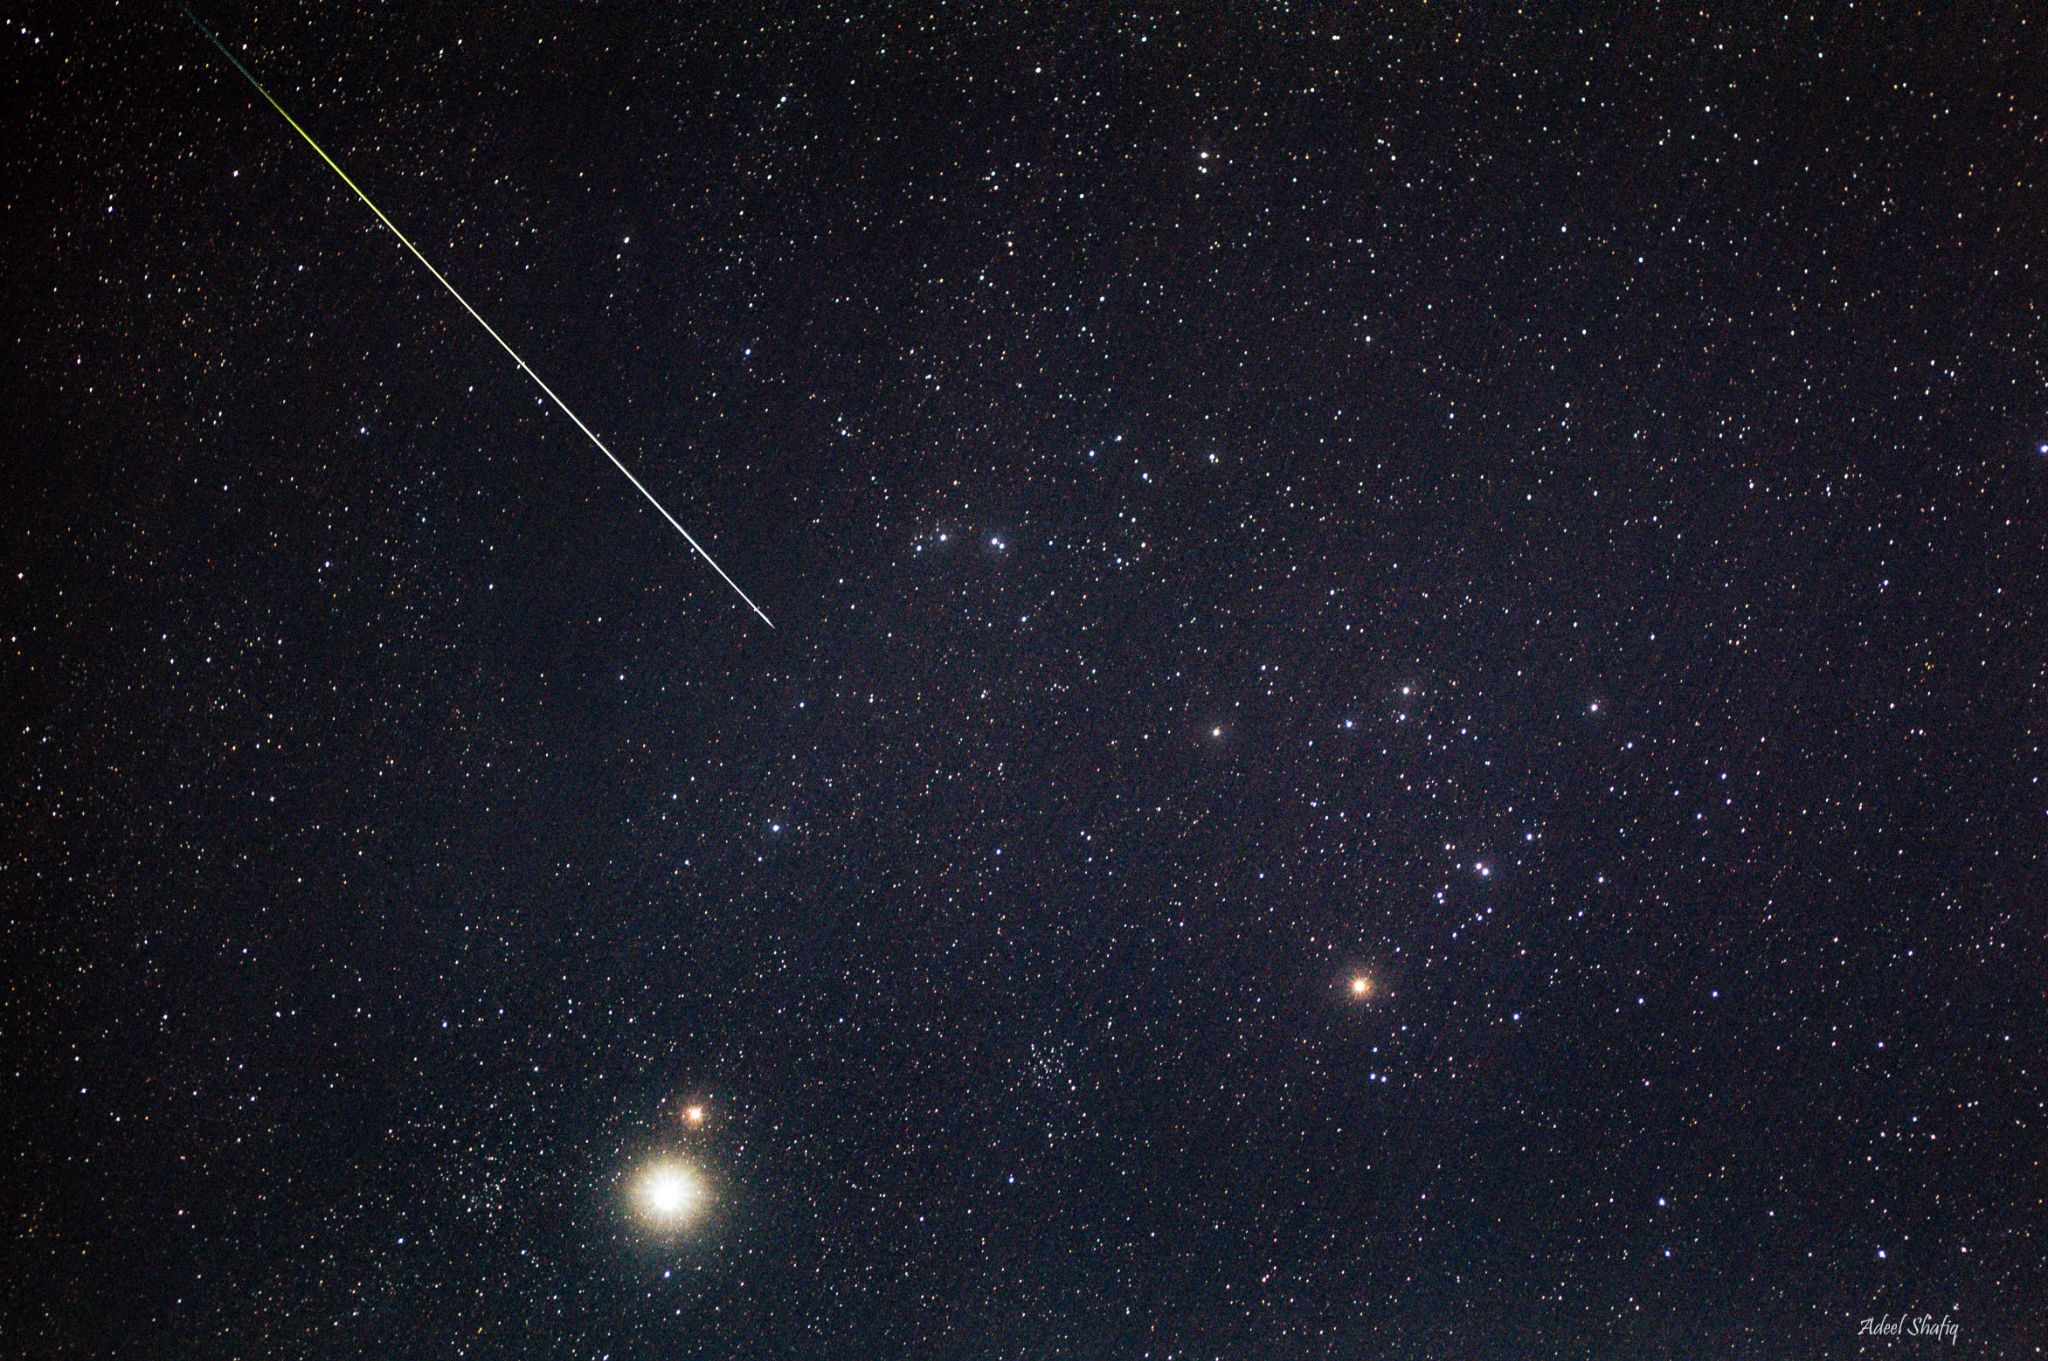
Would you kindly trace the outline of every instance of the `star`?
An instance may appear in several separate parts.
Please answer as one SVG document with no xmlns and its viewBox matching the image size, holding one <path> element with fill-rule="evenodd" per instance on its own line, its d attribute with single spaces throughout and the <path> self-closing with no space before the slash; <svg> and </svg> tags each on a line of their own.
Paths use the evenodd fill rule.
<svg viewBox="0 0 2048 1361">
<path fill-rule="evenodd" d="M 1376 994 L 1377 986 L 1374 979 L 1368 973 L 1360 972 L 1352 975 L 1348 983 L 1349 994 L 1355 1000 L 1363 1001 L 1371 999 Z"/>
</svg>

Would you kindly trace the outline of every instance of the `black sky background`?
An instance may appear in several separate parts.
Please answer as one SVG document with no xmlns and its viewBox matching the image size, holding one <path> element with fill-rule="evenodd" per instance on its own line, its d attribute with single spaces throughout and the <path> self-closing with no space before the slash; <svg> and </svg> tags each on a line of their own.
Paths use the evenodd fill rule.
<svg viewBox="0 0 2048 1361">
<path fill-rule="evenodd" d="M 2030 7 L 1490 7 L 221 6 L 204 19 L 777 620 L 765 630 L 170 6 L 19 8 L 7 23 L 5 609 L 14 740 L 4 859 L 5 1204 L 0 1341 L 42 1356 L 1767 1357 L 1874 1354 L 1943 1344 L 1858 1338 L 1865 1316 L 1950 1315 L 1961 1354 L 2038 1355 L 2044 1314 L 2043 733 L 2048 410 L 2044 410 L 2044 17 Z M 623 1179 L 660 1148 L 707 1168 L 716 1208 L 683 1237 L 651 1236 L 622 1209 Z"/>
</svg>

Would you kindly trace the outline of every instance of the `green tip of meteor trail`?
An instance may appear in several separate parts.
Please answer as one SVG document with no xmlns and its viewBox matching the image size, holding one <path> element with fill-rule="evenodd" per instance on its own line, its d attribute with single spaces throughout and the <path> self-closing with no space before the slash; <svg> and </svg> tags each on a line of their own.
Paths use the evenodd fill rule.
<svg viewBox="0 0 2048 1361">
<path fill-rule="evenodd" d="M 653 494 L 458 291 L 391 220 L 256 79 L 219 38 L 186 5 L 180 5 L 185 15 L 300 137 L 504 351 L 684 539 L 700 558 L 772 629 L 772 621 Z"/>
</svg>

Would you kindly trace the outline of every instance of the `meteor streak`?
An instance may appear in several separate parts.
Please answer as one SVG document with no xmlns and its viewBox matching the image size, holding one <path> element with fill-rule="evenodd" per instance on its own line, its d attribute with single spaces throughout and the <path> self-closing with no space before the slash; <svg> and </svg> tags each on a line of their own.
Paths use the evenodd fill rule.
<svg viewBox="0 0 2048 1361">
<path fill-rule="evenodd" d="M 569 407 L 371 199 L 267 91 L 216 35 L 187 6 L 181 6 L 186 16 L 248 82 L 377 217 L 405 247 L 560 410 L 632 484 L 693 549 L 772 630 L 773 622 L 639 479 Z"/>
</svg>

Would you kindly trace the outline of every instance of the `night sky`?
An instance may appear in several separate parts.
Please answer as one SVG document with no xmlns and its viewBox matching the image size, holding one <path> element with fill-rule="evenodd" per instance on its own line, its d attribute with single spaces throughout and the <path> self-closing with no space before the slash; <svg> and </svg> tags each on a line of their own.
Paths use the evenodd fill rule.
<svg viewBox="0 0 2048 1361">
<path fill-rule="evenodd" d="M 2038 7 L 1388 6 L 265 6 L 222 0 L 203 19 L 775 618 L 764 627 L 170 4 L 17 8 L 4 32 L 4 650 L 11 739 L 0 874 L 0 1351 L 46 1357 L 1050 1358 L 1558 1358 L 2035 1355 L 2048 1345 L 2048 587 L 2048 19 Z M 1863 1319 L 1953 1321 L 1955 1338 L 1859 1336 Z"/>
</svg>

